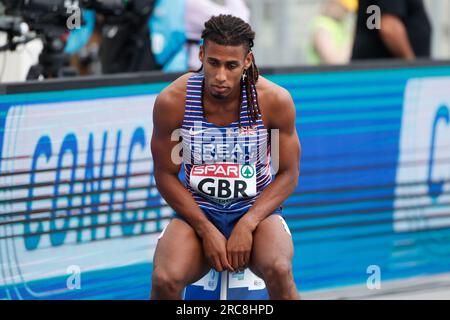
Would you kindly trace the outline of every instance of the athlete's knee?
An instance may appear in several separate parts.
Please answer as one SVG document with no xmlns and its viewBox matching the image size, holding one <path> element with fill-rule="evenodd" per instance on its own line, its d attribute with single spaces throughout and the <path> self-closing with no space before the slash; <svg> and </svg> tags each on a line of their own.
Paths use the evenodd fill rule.
<svg viewBox="0 0 450 320">
<path fill-rule="evenodd" d="M 152 274 L 152 292 L 173 294 L 181 292 L 186 284 L 183 282 L 183 277 L 180 273 L 176 272 L 171 272 L 168 268 L 155 267 Z"/>
<path fill-rule="evenodd" d="M 265 281 L 269 285 L 280 285 L 292 279 L 292 266 L 291 262 L 287 259 L 277 259 L 261 267 L 260 269 Z"/>
</svg>

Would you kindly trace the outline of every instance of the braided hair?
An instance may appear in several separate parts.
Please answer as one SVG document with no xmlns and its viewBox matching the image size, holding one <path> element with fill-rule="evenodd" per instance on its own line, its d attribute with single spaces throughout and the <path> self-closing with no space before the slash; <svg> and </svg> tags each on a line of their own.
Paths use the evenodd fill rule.
<svg viewBox="0 0 450 320">
<path fill-rule="evenodd" d="M 250 25 L 241 19 L 235 16 L 221 14 L 223 15 L 214 16 L 205 23 L 205 27 L 201 36 L 205 44 L 207 39 L 208 40 L 220 45 L 227 46 L 235 46 L 244 45 L 247 54 L 250 53 L 254 44 L 255 34 Z M 256 83 L 259 77 L 259 71 L 256 65 L 254 57 L 253 58 L 251 66 L 245 70 L 241 81 L 245 89 L 247 97 L 248 113 L 249 117 L 253 123 L 256 123 L 260 111 L 257 103 L 258 99 L 256 89 Z M 242 102 L 243 98 L 241 89 L 240 101 Z M 199 72 L 203 69 L 203 65 L 198 71 Z M 242 104 L 240 103 L 240 109 Z"/>
</svg>

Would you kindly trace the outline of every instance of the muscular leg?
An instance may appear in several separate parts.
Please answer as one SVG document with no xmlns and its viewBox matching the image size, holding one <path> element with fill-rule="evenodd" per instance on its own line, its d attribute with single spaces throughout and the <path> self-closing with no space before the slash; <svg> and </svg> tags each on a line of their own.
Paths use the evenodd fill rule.
<svg viewBox="0 0 450 320">
<path fill-rule="evenodd" d="M 250 268 L 254 273 L 265 281 L 268 291 L 270 299 L 299 299 L 300 297 L 296 288 L 292 272 L 293 245 L 291 237 L 284 228 L 282 221 L 278 215 L 271 215 L 260 223 L 254 233 L 254 239 L 250 264 Z"/>
<path fill-rule="evenodd" d="M 162 238 L 158 241 L 154 257 L 153 266 L 151 299 L 182 299 L 182 290 L 185 286 L 202 278 L 210 269 L 203 254 L 203 250 L 201 241 L 190 225 L 179 219 L 173 219 L 167 227 Z"/>
</svg>

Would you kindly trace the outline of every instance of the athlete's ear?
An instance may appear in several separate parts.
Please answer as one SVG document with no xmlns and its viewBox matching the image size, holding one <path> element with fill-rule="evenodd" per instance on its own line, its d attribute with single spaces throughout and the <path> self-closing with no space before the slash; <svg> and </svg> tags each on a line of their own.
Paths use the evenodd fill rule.
<svg viewBox="0 0 450 320">
<path fill-rule="evenodd" d="M 203 64 L 204 54 L 204 45 L 200 45 L 199 55 L 199 59 Z"/>
<path fill-rule="evenodd" d="M 254 60 L 253 52 L 251 50 L 247 55 L 244 62 L 245 69 L 249 69 L 251 67 L 252 63 Z"/>
</svg>

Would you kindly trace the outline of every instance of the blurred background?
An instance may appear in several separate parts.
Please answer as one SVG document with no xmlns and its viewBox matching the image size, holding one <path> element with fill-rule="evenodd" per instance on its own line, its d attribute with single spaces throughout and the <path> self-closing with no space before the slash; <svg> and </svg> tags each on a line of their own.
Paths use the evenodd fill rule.
<svg viewBox="0 0 450 320">
<path fill-rule="evenodd" d="M 250 22 L 256 32 L 255 57 L 263 75 L 290 91 L 297 109 L 296 126 L 302 144 L 301 173 L 297 189 L 285 202 L 283 211 L 295 245 L 293 272 L 298 289 L 304 299 L 450 299 L 450 0 L 31 0 L 0 0 L 0 299 L 148 299 L 150 290 L 153 253 L 158 237 L 174 213 L 155 188 L 150 142 L 152 131 L 152 108 L 157 95 L 182 72 L 199 69 L 198 52 L 203 23 L 213 15 L 227 12 Z M 229 293 L 251 291 L 245 277 L 229 278 L 238 283 Z M 217 281 L 205 281 L 198 285 L 218 299 Z"/>
<path fill-rule="evenodd" d="M 234 14 L 250 22 L 257 34 L 255 46 L 260 67 L 270 67 L 350 63 L 351 51 L 355 40 L 357 16 L 357 0 L 344 1 L 324 0 L 178 0 L 157 1 L 153 0 L 117 1 L 82 0 L 78 1 L 34 0 L 22 5 L 20 1 L 0 0 L 1 23 L 0 44 L 7 44 L 8 32 L 12 40 L 13 30 L 17 31 L 13 38 L 18 42 L 12 47 L 4 47 L 0 53 L 1 82 L 25 81 L 27 77 L 36 78 L 40 75 L 28 75 L 30 67 L 37 63 L 43 48 L 45 52 L 62 53 L 67 55 L 73 70 L 66 70 L 66 75 L 95 75 L 110 73 L 157 70 L 168 72 L 182 72 L 199 66 L 197 48 L 203 23 L 209 16 L 223 12 Z M 450 2 L 445 0 L 423 0 L 432 29 L 429 59 L 450 59 Z M 131 57 L 135 63 L 131 65 L 125 62 Z M 320 50 L 327 52 L 319 60 Z M 134 34 L 129 30 L 141 30 Z M 59 64 L 58 73 L 63 66 Z M 130 57 L 137 52 L 138 56 Z M 71 14 L 78 14 L 77 18 Z"/>
<path fill-rule="evenodd" d="M 310 45 L 313 21 L 321 13 L 328 0 L 289 0 L 285 1 L 269 0 L 248 0 L 251 13 L 251 21 L 257 32 L 256 48 L 261 65 L 310 65 L 312 61 L 308 60 L 308 46 Z M 445 0 L 425 0 L 426 9 L 433 27 L 432 59 L 450 59 L 450 19 L 448 15 L 450 11 L 450 2 Z M 353 42 L 356 20 L 356 12 L 345 17 L 350 25 L 348 33 Z"/>
</svg>

